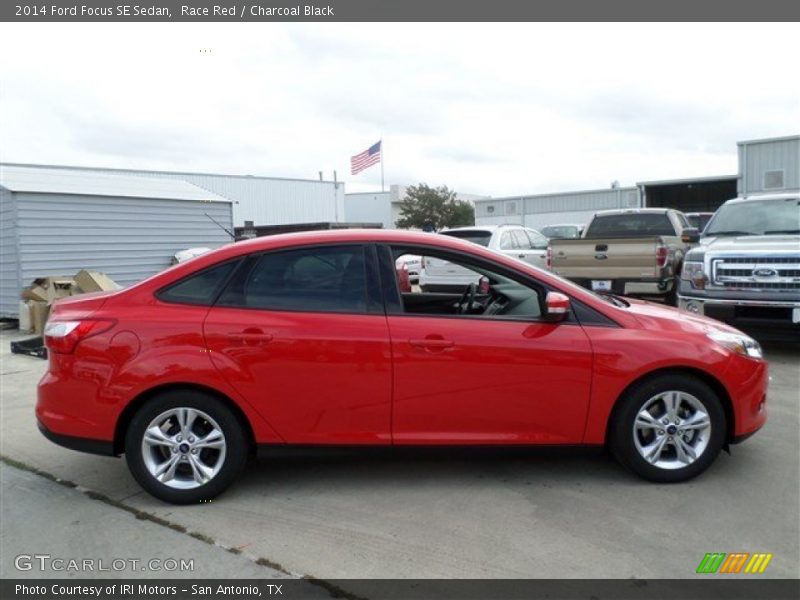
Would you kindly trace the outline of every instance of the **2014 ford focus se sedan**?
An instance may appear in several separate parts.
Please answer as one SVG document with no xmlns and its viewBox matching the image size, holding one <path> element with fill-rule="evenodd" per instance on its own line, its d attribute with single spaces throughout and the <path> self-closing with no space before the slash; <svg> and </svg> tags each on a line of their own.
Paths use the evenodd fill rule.
<svg viewBox="0 0 800 600">
<path fill-rule="evenodd" d="M 289 445 L 607 445 L 622 464 L 647 480 L 678 482 L 702 473 L 726 444 L 737 442 L 759 429 L 766 420 L 767 367 L 757 342 L 722 323 L 642 301 L 598 295 L 521 261 L 453 237 L 408 232 L 351 230 L 294 234 L 241 242 L 202 255 L 124 290 L 71 297 L 56 302 L 45 331 L 50 368 L 39 384 L 36 414 L 43 435 L 69 448 L 125 457 L 132 474 L 149 493 L 168 502 L 189 503 L 215 497 L 233 482 L 254 449 Z M 478 275 L 461 293 L 425 293 L 398 287 L 396 262 L 406 255 L 446 260 Z"/>
</svg>

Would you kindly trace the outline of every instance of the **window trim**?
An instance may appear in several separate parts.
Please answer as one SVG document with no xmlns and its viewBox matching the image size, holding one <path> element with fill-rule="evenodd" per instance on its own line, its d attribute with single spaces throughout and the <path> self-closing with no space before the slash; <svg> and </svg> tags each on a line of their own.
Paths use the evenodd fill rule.
<svg viewBox="0 0 800 600">
<path fill-rule="evenodd" d="M 235 270 L 238 276 L 239 272 L 246 268 L 246 273 L 242 271 L 241 276 L 248 277 L 259 262 L 267 255 L 313 249 L 317 250 L 340 247 L 360 247 L 364 253 L 365 301 L 365 311 L 328 310 L 291 308 L 276 308 L 222 304 L 219 302 L 224 292 L 234 279 L 230 277 L 216 295 L 213 307 L 224 309 L 260 311 L 275 313 L 290 313 L 369 316 L 379 314 L 384 314 L 382 300 L 378 301 L 376 295 L 381 293 L 373 276 L 377 271 L 377 266 L 373 263 L 376 259 L 374 251 L 370 251 L 370 247 L 375 245 L 368 242 L 343 241 L 323 244 L 312 243 L 278 248 L 253 252 L 240 256 L 243 264 L 250 262 L 249 267 L 240 267 Z"/>
</svg>

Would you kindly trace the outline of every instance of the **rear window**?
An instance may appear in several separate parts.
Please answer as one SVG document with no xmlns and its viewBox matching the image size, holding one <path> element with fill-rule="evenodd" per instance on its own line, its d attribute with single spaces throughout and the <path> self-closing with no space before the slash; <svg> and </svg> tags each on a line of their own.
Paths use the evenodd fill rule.
<svg viewBox="0 0 800 600">
<path fill-rule="evenodd" d="M 446 235 L 484 246 L 488 247 L 491 237 L 491 231 L 481 230 L 460 230 L 456 231 L 448 231 L 442 232 L 442 235 Z"/>
<path fill-rule="evenodd" d="M 627 213 L 594 217 L 584 237 L 589 239 L 606 238 L 618 238 L 657 235 L 674 236 L 675 232 L 673 226 L 666 213 Z"/>
<path fill-rule="evenodd" d="M 200 272 L 185 278 L 158 292 L 157 296 L 161 301 L 189 304 L 211 305 L 225 282 L 240 260 L 233 260 L 206 269 Z"/>
<path fill-rule="evenodd" d="M 543 235 L 549 238 L 564 239 L 574 239 L 580 237 L 580 231 L 578 227 L 574 226 L 545 226 L 540 230 Z"/>
</svg>

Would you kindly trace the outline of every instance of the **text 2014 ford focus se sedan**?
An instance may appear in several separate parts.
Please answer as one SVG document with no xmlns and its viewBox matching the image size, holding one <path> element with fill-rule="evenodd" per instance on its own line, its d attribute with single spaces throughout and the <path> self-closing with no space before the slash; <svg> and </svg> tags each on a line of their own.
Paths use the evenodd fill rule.
<svg viewBox="0 0 800 600">
<path fill-rule="evenodd" d="M 170 502 L 189 503 L 216 496 L 234 481 L 250 453 L 264 445 L 608 445 L 620 462 L 645 479 L 663 482 L 683 481 L 705 471 L 725 444 L 736 442 L 758 430 L 766 420 L 767 367 L 757 342 L 725 324 L 657 305 L 612 296 L 602 297 L 525 263 L 453 237 L 403 232 L 356 230 L 276 236 L 239 243 L 203 255 L 121 291 L 73 297 L 57 301 L 46 329 L 50 368 L 39 384 L 36 414 L 43 434 L 68 448 L 125 456 L 134 477 L 151 494 Z M 395 263 L 405 255 L 446 260 L 479 275 L 461 294 L 400 292 Z"/>
</svg>

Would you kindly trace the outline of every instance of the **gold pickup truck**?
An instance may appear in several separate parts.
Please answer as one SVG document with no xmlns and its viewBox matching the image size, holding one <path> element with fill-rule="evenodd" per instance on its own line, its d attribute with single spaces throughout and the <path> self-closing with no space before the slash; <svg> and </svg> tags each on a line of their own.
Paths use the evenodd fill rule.
<svg viewBox="0 0 800 600">
<path fill-rule="evenodd" d="M 677 301 L 677 291 L 682 263 L 690 241 L 698 238 L 698 231 L 690 225 L 683 213 L 670 209 L 645 208 L 602 211 L 595 214 L 579 239 L 552 239 L 548 251 L 548 265 L 553 272 L 595 291 L 624 295 L 660 297 L 674 306 Z"/>
</svg>

